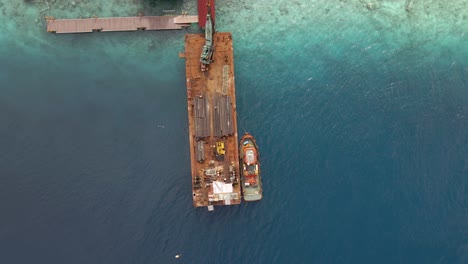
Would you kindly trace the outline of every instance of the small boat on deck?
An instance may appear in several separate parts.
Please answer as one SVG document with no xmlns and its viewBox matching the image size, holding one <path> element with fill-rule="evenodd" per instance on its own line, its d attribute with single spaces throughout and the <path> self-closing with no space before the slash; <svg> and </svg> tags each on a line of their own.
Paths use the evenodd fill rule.
<svg viewBox="0 0 468 264">
<path fill-rule="evenodd" d="M 262 199 L 262 189 L 260 173 L 260 167 L 258 147 L 254 138 L 251 134 L 245 133 L 240 142 L 240 160 L 241 176 L 243 193 L 243 197 L 245 201 L 257 201 Z"/>
</svg>

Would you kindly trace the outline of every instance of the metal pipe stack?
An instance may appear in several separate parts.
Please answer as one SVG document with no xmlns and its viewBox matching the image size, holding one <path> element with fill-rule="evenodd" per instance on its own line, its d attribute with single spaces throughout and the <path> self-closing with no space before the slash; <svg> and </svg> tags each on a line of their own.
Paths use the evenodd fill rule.
<svg viewBox="0 0 468 264">
<path fill-rule="evenodd" d="M 196 156 L 196 160 L 199 162 L 203 162 L 205 159 L 204 142 L 205 141 L 199 140 L 201 141 L 197 141 L 196 146 L 196 152 L 195 150 Z"/>
<path fill-rule="evenodd" d="M 232 111 L 231 102 L 231 98 L 230 96 L 226 96 L 225 102 L 226 110 L 226 127 L 225 132 L 226 130 L 226 135 L 230 135 L 234 134 L 234 129 L 232 119 Z"/>
<path fill-rule="evenodd" d="M 223 95 L 227 95 L 228 91 L 229 83 L 229 65 L 224 65 L 223 68 L 223 72 L 222 93 Z"/>
<path fill-rule="evenodd" d="M 205 96 L 196 96 L 194 102 L 194 113 L 195 117 L 194 121 L 195 129 L 195 137 L 198 139 L 196 140 L 207 137 L 210 135 L 209 126 L 209 115 L 207 105 L 207 100 Z"/>
<path fill-rule="evenodd" d="M 213 118 L 214 126 L 214 133 L 217 138 L 224 136 L 232 135 L 234 131 L 232 120 L 232 115 L 231 100 L 230 96 L 225 96 L 217 94 L 215 101 L 215 105 Z"/>
</svg>

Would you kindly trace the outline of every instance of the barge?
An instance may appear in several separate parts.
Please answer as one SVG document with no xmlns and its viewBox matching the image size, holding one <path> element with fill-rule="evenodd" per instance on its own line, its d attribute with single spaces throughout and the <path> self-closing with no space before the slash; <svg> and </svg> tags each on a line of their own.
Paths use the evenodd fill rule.
<svg viewBox="0 0 468 264">
<path fill-rule="evenodd" d="M 242 199 L 239 166 L 239 160 L 234 72 L 234 64 L 232 38 L 231 32 L 215 32 L 208 8 L 205 28 L 210 29 L 204 34 L 186 34 L 185 39 L 185 52 L 180 55 L 185 58 L 186 66 L 186 80 L 191 170 L 193 203 L 195 207 L 208 207 L 208 210 L 213 210 L 214 206 L 240 204 Z M 209 2 L 206 7 L 210 8 Z"/>
</svg>

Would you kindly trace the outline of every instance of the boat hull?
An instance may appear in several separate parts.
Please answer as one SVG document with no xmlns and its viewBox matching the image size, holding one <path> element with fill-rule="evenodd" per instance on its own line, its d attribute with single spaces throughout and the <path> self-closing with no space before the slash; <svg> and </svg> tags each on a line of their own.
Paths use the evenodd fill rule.
<svg viewBox="0 0 468 264">
<path fill-rule="evenodd" d="M 261 200 L 263 197 L 263 193 L 260 172 L 260 167 L 258 147 L 255 140 L 252 135 L 247 133 L 241 138 L 239 147 L 240 153 L 240 167 L 241 171 L 242 191 L 244 201 L 248 202 Z"/>
</svg>

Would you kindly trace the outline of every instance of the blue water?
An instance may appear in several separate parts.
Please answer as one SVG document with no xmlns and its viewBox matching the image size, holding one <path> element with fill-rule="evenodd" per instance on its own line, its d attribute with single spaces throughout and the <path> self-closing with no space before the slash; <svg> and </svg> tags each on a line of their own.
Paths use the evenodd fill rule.
<svg viewBox="0 0 468 264">
<path fill-rule="evenodd" d="M 26 4 L 0 0 L 1 23 L 0 48 L 0 263 L 468 263 L 468 3 L 455 0 L 450 6 L 441 1 L 413 1 L 410 12 L 405 12 L 405 1 L 374 1 L 377 9 L 368 9 L 363 1 L 283 1 L 217 1 L 217 30 L 233 32 L 238 111 L 240 132 L 245 128 L 255 136 L 261 149 L 264 198 L 261 202 L 216 208 L 214 212 L 192 207 L 184 63 L 177 53 L 183 50 L 183 34 L 200 31 L 195 27 L 185 31 L 55 35 L 46 33 L 40 12 L 42 4 Z M 51 15 L 58 17 L 77 17 L 99 12 L 108 15 L 131 15 L 142 8 L 149 8 L 147 1 L 113 1 L 114 5 L 77 1 L 73 8 L 68 1 L 51 1 Z M 148 13 L 158 14 L 172 6 L 166 1 L 155 1 Z M 178 1 L 173 8 L 195 12 L 195 2 Z"/>
</svg>

